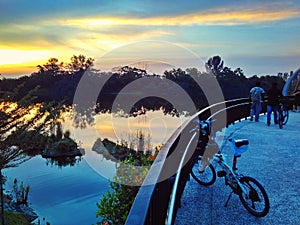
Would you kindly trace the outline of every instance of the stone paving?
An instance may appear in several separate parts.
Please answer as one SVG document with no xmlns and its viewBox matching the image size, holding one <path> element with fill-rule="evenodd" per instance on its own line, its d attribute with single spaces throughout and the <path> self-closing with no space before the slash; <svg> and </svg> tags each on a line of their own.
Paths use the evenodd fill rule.
<svg viewBox="0 0 300 225">
<path fill-rule="evenodd" d="M 300 113 L 290 112 L 290 117 L 288 123 L 281 129 L 276 125 L 266 126 L 266 115 L 260 116 L 260 122 L 250 122 L 250 120 L 244 120 L 233 125 L 218 134 L 220 137 L 224 135 L 224 140 L 221 145 L 223 153 L 227 154 L 227 160 L 230 165 L 232 161 L 230 145 L 231 143 L 225 140 L 231 137 L 240 138 L 247 138 L 249 141 L 249 149 L 238 160 L 238 172 L 255 178 L 263 185 L 270 199 L 270 211 L 264 218 L 257 218 L 248 213 L 241 203 L 238 196 L 233 194 L 227 207 L 223 207 L 232 189 L 224 185 L 224 178 L 217 178 L 216 183 L 209 187 L 200 186 L 192 177 L 187 183 L 181 201 L 181 208 L 178 209 L 175 225 L 200 225 L 249 224 L 283 224 L 287 225 L 291 224 L 300 225 L 300 140 L 299 136 L 300 130 Z"/>
</svg>

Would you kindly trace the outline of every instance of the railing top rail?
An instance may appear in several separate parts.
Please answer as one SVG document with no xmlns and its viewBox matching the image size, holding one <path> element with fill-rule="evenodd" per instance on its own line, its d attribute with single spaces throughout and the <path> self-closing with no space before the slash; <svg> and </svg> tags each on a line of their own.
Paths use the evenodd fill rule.
<svg viewBox="0 0 300 225">
<path fill-rule="evenodd" d="M 244 102 L 242 103 L 241 103 L 229 106 L 225 108 L 223 108 L 219 110 L 207 118 L 208 119 L 212 119 L 216 116 L 221 113 L 229 110 L 230 109 L 236 108 L 242 106 L 249 105 L 249 102 Z"/>
</svg>

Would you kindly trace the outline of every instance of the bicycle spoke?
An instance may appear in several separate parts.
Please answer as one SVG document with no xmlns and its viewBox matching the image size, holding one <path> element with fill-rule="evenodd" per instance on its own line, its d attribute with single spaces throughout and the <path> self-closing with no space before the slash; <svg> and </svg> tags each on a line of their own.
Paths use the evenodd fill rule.
<svg viewBox="0 0 300 225">
<path fill-rule="evenodd" d="M 240 181 L 245 189 L 246 189 L 246 193 L 241 192 L 239 196 L 241 201 L 244 206 L 249 212 L 255 216 L 260 217 L 264 216 L 268 213 L 269 209 L 269 200 L 267 195 L 264 189 L 259 182 L 254 179 L 255 178 L 247 177 L 241 177 Z"/>
</svg>

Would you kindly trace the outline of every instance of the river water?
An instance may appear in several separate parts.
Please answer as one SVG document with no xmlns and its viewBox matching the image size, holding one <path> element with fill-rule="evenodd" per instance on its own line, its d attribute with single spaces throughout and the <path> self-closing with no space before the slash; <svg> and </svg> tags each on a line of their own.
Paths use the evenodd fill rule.
<svg viewBox="0 0 300 225">
<path fill-rule="evenodd" d="M 19 167 L 6 170 L 5 174 L 10 178 L 6 186 L 7 191 L 11 185 L 13 179 L 16 178 L 26 184 L 30 185 L 29 200 L 32 208 L 39 214 L 41 221 L 43 217 L 52 224 L 57 225 L 76 225 L 91 224 L 97 222 L 95 215 L 97 209 L 96 204 L 101 197 L 101 194 L 109 190 L 109 184 L 107 179 L 101 176 L 92 169 L 84 159 L 74 166 L 68 166 L 60 168 L 53 166 L 46 165 L 46 160 L 39 156 L 37 156 L 22 164 Z"/>
<path fill-rule="evenodd" d="M 115 164 L 111 161 L 106 159 L 101 155 L 91 150 L 97 138 L 108 138 L 113 141 L 119 141 L 136 135 L 137 130 L 141 130 L 148 135 L 152 147 L 156 146 L 165 142 L 179 125 L 181 125 L 188 117 L 174 117 L 166 115 L 161 111 L 155 111 L 134 118 L 114 117 L 109 114 L 104 114 L 97 116 L 94 126 L 84 129 L 73 129 L 71 121 L 66 120 L 64 124 L 64 129 L 69 129 L 81 148 L 85 149 L 85 154 L 74 166 L 64 166 L 60 167 L 56 165 L 47 164 L 47 160 L 39 156 L 34 157 L 19 166 L 20 167 L 7 169 L 3 172 L 8 178 L 5 188 L 8 192 L 15 177 L 26 185 L 30 185 L 29 200 L 32 207 L 38 214 L 41 221 L 48 221 L 52 225 L 91 225 L 97 222 L 96 214 L 97 208 L 96 203 L 100 201 L 102 194 L 106 193 L 110 189 L 109 184 L 109 180 L 113 179 L 115 172 Z"/>
</svg>

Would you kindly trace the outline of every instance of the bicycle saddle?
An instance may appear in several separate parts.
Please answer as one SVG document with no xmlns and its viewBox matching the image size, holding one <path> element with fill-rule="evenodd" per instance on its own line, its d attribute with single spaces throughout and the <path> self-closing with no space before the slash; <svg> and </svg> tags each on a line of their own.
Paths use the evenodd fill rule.
<svg viewBox="0 0 300 225">
<path fill-rule="evenodd" d="M 233 142 L 234 140 L 234 145 L 238 148 L 245 145 L 248 145 L 249 143 L 248 139 L 234 139 Z"/>
</svg>

